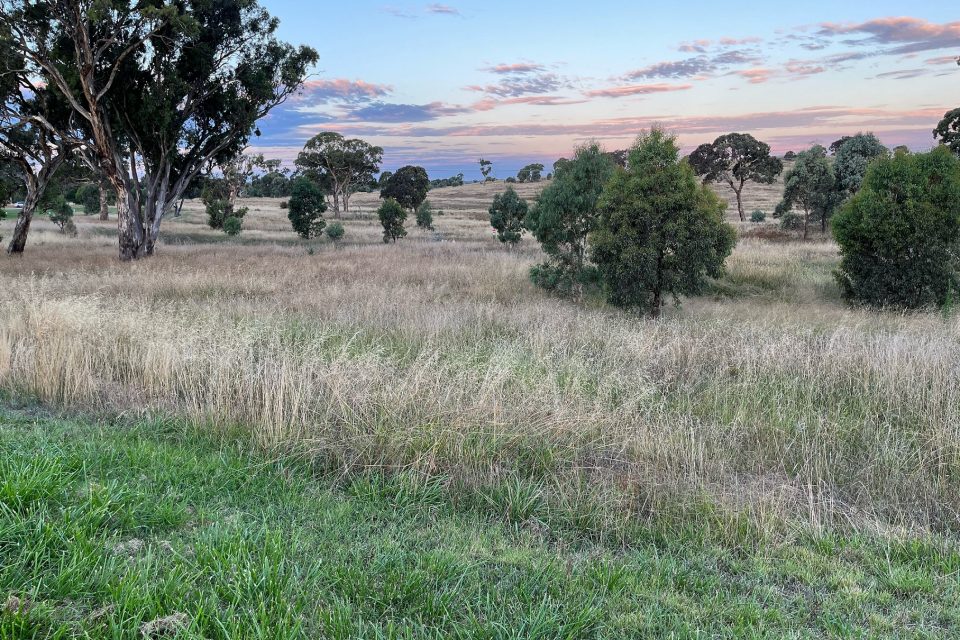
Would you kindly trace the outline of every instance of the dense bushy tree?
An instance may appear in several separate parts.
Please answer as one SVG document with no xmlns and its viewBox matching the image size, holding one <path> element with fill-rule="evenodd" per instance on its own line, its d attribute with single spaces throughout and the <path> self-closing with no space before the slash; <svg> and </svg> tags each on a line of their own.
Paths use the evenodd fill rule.
<svg viewBox="0 0 960 640">
<path fill-rule="evenodd" d="M 324 194 L 314 181 L 306 177 L 300 177 L 294 180 L 291 196 L 288 205 L 288 217 L 295 232 L 303 238 L 308 239 L 318 237 L 324 229 L 325 221 L 322 214 L 327 210 Z"/>
<path fill-rule="evenodd" d="M 559 158 L 553 165 L 553 176 L 557 177 L 563 172 L 565 168 L 569 167 L 571 161 L 567 158 Z"/>
<path fill-rule="evenodd" d="M 535 163 L 527 165 L 520 170 L 517 175 L 517 181 L 521 183 L 532 182 L 539 182 L 542 177 L 542 172 L 544 168 L 544 164 Z"/>
<path fill-rule="evenodd" d="M 242 219 L 248 211 L 246 207 L 239 208 L 235 207 L 234 198 L 236 193 L 234 184 L 226 178 L 207 178 L 201 198 L 205 206 L 208 219 L 208 225 L 214 229 L 223 230 L 225 221 L 229 218 Z"/>
<path fill-rule="evenodd" d="M 88 183 L 80 186 L 75 192 L 74 201 L 83 207 L 84 213 L 88 215 L 98 212 L 100 207 L 100 190 L 97 185 Z"/>
<path fill-rule="evenodd" d="M 937 126 L 933 133 L 934 138 L 947 147 L 955 154 L 960 155 L 960 107 L 947 112 Z"/>
<path fill-rule="evenodd" d="M 628 164 L 630 149 L 611 151 L 606 154 L 615 165 L 621 168 L 626 168 Z"/>
<path fill-rule="evenodd" d="M 837 195 L 835 175 L 824 147 L 817 145 L 799 154 L 793 167 L 786 173 L 784 181 L 785 186 L 783 200 L 777 207 L 777 215 L 783 215 L 798 206 L 803 212 L 803 226 L 804 238 L 808 238 L 810 222 L 820 221 L 822 233 L 826 231 L 827 223 L 837 203 Z"/>
<path fill-rule="evenodd" d="M 449 178 L 435 179 L 430 181 L 430 189 L 449 187 L 454 187 L 463 186 L 464 182 L 464 177 L 462 173 L 460 173 L 455 176 Z"/>
<path fill-rule="evenodd" d="M 348 139 L 337 132 L 323 132 L 308 140 L 296 161 L 297 168 L 317 184 L 322 184 L 322 178 L 326 178 L 330 184 L 335 217 L 339 218 L 341 211 L 349 210 L 349 198 L 359 187 L 373 182 L 382 161 L 383 149 L 359 139 Z"/>
<path fill-rule="evenodd" d="M 854 136 L 847 137 L 835 152 L 834 169 L 836 185 L 843 199 L 850 197 L 859 190 L 870 163 L 879 158 L 889 157 L 890 151 L 871 133 L 859 133 Z"/>
<path fill-rule="evenodd" d="M 796 152 L 792 151 L 787 151 L 784 156 L 784 160 L 787 161 L 791 161 L 795 160 L 797 155 Z"/>
<path fill-rule="evenodd" d="M 384 230 L 383 237 L 384 243 L 393 242 L 407 235 L 404 223 L 407 217 L 407 210 L 393 198 L 386 198 L 377 211 L 378 217 Z"/>
<path fill-rule="evenodd" d="M 841 251 L 841 262 L 836 275 L 844 295 L 849 300 L 882 307 L 917 308 L 942 305 L 960 290 L 960 160 L 944 146 L 929 153 L 899 154 L 891 158 L 882 158 L 870 166 L 862 188 L 834 217 L 833 230 Z"/>
<path fill-rule="evenodd" d="M 765 184 L 772 184 L 783 171 L 783 163 L 780 159 L 770 155 L 770 146 L 759 141 L 749 134 L 731 133 L 717 138 L 714 142 L 701 145 L 689 156 L 689 163 L 697 174 L 706 182 L 724 182 L 735 192 L 740 220 L 745 221 L 745 214 L 742 198 L 742 192 L 747 181 Z"/>
<path fill-rule="evenodd" d="M 836 140 L 829 145 L 828 150 L 830 156 L 835 156 L 839 150 L 852 136 L 843 136 Z"/>
<path fill-rule="evenodd" d="M 506 191 L 495 196 L 488 211 L 491 225 L 497 232 L 498 239 L 503 243 L 516 244 L 521 240 L 524 229 L 524 224 L 529 210 L 528 203 L 520 197 L 512 187 L 508 187 Z"/>
<path fill-rule="evenodd" d="M 597 229 L 591 238 L 592 258 L 598 269 L 610 302 L 619 306 L 638 306 L 658 317 L 666 296 L 694 295 L 703 291 L 709 277 L 722 275 L 724 261 L 735 245 L 735 230 L 722 219 L 725 205 L 707 186 L 699 184 L 690 165 L 681 161 L 675 139 L 657 128 L 640 137 L 629 154 L 629 169 L 618 169 L 604 190 L 599 206 L 600 218 Z"/>
<path fill-rule="evenodd" d="M 431 231 L 434 229 L 433 224 L 433 209 L 429 200 L 424 200 L 422 204 L 416 209 L 416 223 L 418 228 Z"/>
<path fill-rule="evenodd" d="M 228 236 L 236 236 L 240 234 L 242 230 L 242 219 L 235 216 L 230 216 L 224 221 L 223 230 Z"/>
<path fill-rule="evenodd" d="M 574 158 L 558 172 L 550 185 L 544 189 L 535 205 L 531 207 L 526 220 L 526 226 L 541 244 L 549 259 L 548 263 L 535 267 L 531 274 L 535 282 L 543 286 L 564 290 L 579 291 L 584 274 L 588 236 L 595 229 L 598 217 L 597 204 L 604 186 L 614 171 L 614 165 L 597 143 L 591 143 L 577 148 Z"/>
<path fill-rule="evenodd" d="M 899 154 L 907 154 L 911 153 L 910 148 L 905 145 L 899 145 L 894 147 L 892 151 L 894 155 Z"/>
<path fill-rule="evenodd" d="M 300 87 L 307 69 L 318 57 L 311 48 L 296 49 L 274 38 L 279 23 L 254 0 L 139 0 L 128 2 L 108 2 L 100 0 L 66 0 L 38 3 L 28 0 L 5 0 L 0 22 L 9 29 L 32 74 L 66 98 L 100 170 L 117 194 L 118 228 L 121 260 L 152 255 L 164 214 L 170 210 L 205 166 L 237 155 L 246 145 L 258 122 Z"/>
<path fill-rule="evenodd" d="M 398 169 L 387 181 L 379 194 L 382 199 L 393 199 L 406 209 L 416 211 L 426 198 L 430 182 L 426 171 L 423 167 L 415 166 L 405 166 Z"/>
</svg>

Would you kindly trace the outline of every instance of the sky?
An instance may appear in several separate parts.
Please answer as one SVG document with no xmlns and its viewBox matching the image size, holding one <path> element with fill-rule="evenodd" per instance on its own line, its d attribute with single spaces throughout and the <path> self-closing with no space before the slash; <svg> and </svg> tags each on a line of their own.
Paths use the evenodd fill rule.
<svg viewBox="0 0 960 640">
<path fill-rule="evenodd" d="M 468 179 L 478 178 L 480 157 L 494 161 L 494 176 L 505 178 L 531 162 L 551 164 L 588 140 L 596 140 L 609 150 L 627 148 L 640 132 L 657 124 L 676 134 L 685 151 L 728 132 L 749 132 L 780 154 L 862 131 L 873 131 L 888 147 L 905 144 L 918 151 L 933 146 L 932 130 L 945 112 L 960 105 L 960 13 L 955 0 L 754 2 L 555 0 L 549 3 L 519 3 L 498 0 L 438 3 L 362 0 L 338 3 L 295 0 L 260 0 L 280 21 L 279 36 L 290 43 L 314 46 L 321 58 L 300 93 L 260 122 L 261 136 L 251 143 L 255 151 L 291 162 L 311 135 L 331 130 L 384 147 L 384 170 L 408 164 L 423 165 L 434 178 L 464 173 Z"/>
</svg>

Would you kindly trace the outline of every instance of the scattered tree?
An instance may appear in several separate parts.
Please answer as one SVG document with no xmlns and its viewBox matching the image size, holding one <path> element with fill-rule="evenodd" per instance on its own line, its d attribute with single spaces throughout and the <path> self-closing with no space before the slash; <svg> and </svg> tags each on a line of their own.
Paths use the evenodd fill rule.
<svg viewBox="0 0 960 640">
<path fill-rule="evenodd" d="M 900 154 L 907 154 L 911 153 L 910 148 L 905 145 L 899 145 L 893 148 L 893 152 L 895 155 Z"/>
<path fill-rule="evenodd" d="M 852 136 L 843 136 L 830 144 L 828 149 L 831 156 L 835 156 L 839 150 Z"/>
<path fill-rule="evenodd" d="M 343 226 L 340 222 L 334 222 L 326 227 L 325 232 L 328 237 L 336 246 L 345 234 L 345 230 Z"/>
<path fill-rule="evenodd" d="M 772 184 L 783 171 L 783 163 L 780 159 L 770 155 L 770 146 L 759 141 L 749 134 L 732 133 L 718 137 L 712 144 L 702 144 L 689 156 L 689 161 L 695 172 L 702 177 L 705 183 L 716 182 L 725 182 L 735 192 L 740 220 L 745 220 L 742 196 L 744 185 L 748 182 Z"/>
<path fill-rule="evenodd" d="M 288 217 L 295 232 L 304 239 L 317 238 L 322 232 L 326 223 L 322 215 L 327 209 L 323 192 L 312 180 L 306 177 L 299 177 L 294 182 L 290 199 L 287 207 Z"/>
<path fill-rule="evenodd" d="M 426 199 L 430 181 L 426 171 L 423 167 L 415 166 L 404 166 L 399 169 L 388 179 L 386 184 L 380 193 L 381 199 L 394 199 L 404 208 L 414 213 Z"/>
<path fill-rule="evenodd" d="M 384 243 L 393 242 L 407 235 L 404 223 L 407 217 L 407 210 L 398 202 L 392 198 L 386 198 L 377 211 L 378 217 L 384 230 L 383 239 Z"/>
<path fill-rule="evenodd" d="M 784 156 L 784 160 L 787 161 L 792 161 L 796 159 L 797 154 L 793 151 L 792 150 L 787 152 Z"/>
<path fill-rule="evenodd" d="M 416 210 L 416 221 L 417 227 L 423 230 L 433 230 L 433 211 L 432 206 L 429 200 L 425 200 Z"/>
<path fill-rule="evenodd" d="M 520 197 L 512 187 L 508 187 L 506 191 L 495 196 L 489 210 L 489 217 L 491 225 L 497 232 L 498 239 L 503 243 L 514 245 L 521 240 L 524 229 L 524 224 L 529 211 L 528 203 Z"/>
<path fill-rule="evenodd" d="M 75 196 L 75 202 L 82 206 L 85 214 L 90 215 L 99 211 L 100 207 L 100 189 L 97 185 L 88 183 L 80 186 L 77 190 Z"/>
<path fill-rule="evenodd" d="M 845 199 L 854 195 L 859 190 L 870 163 L 879 158 L 884 158 L 890 155 L 889 150 L 871 133 L 859 133 L 854 136 L 846 137 L 845 140 L 835 152 L 834 169 L 837 189 L 841 191 L 841 199 Z"/>
<path fill-rule="evenodd" d="M 464 182 L 464 177 L 462 173 L 460 173 L 455 176 L 448 178 L 430 180 L 430 189 L 449 187 L 454 187 L 463 186 Z"/>
<path fill-rule="evenodd" d="M 899 154 L 891 158 L 881 158 L 870 167 L 862 188 L 835 216 L 833 228 L 841 253 L 841 262 L 836 276 L 845 297 L 849 300 L 879 307 L 918 308 L 943 305 L 960 290 L 960 160 L 944 146 L 927 153 Z"/>
<path fill-rule="evenodd" d="M 383 149 L 359 139 L 346 139 L 341 134 L 333 132 L 324 132 L 315 136 L 308 141 L 296 161 L 297 167 L 317 184 L 322 184 L 322 176 L 330 181 L 335 217 L 339 218 L 342 211 L 349 210 L 349 198 L 360 186 L 373 182 L 382 160 Z"/>
<path fill-rule="evenodd" d="M 254 0 L 221 0 L 217 2 L 175 2 L 171 0 L 112 2 L 77 0 L 37 3 L 30 0 L 6 0 L 0 21 L 9 31 L 31 74 L 66 97 L 102 173 L 117 194 L 120 259 L 127 260 L 152 255 L 164 214 L 175 204 L 204 167 L 236 155 L 246 145 L 258 122 L 300 87 L 308 67 L 318 59 L 313 49 L 292 47 L 275 39 L 278 22 Z"/>
<path fill-rule="evenodd" d="M 231 217 L 242 219 L 248 211 L 247 207 L 235 208 L 234 201 L 236 191 L 230 180 L 223 178 L 209 178 L 205 181 L 205 185 L 201 195 L 201 199 L 205 206 L 208 219 L 208 225 L 213 229 L 223 230 L 225 221 Z"/>
<path fill-rule="evenodd" d="M 544 164 L 529 164 L 520 170 L 517 175 L 517 181 L 521 183 L 532 182 L 539 182 L 542 177 L 542 172 L 544 169 Z"/>
<path fill-rule="evenodd" d="M 61 233 L 71 235 L 76 235 L 76 228 L 73 219 L 73 210 L 63 195 L 58 194 L 44 203 L 44 208 L 48 214 L 49 220 L 59 228 Z"/>
<path fill-rule="evenodd" d="M 596 227 L 598 217 L 597 204 L 604 186 L 614 171 L 614 165 L 597 143 L 590 143 L 577 149 L 573 160 L 560 171 L 550 185 L 544 189 L 535 205 L 531 207 L 526 220 L 526 226 L 541 244 L 549 259 L 546 264 L 535 267 L 530 273 L 536 283 L 547 288 L 572 291 L 579 297 L 586 274 L 584 268 L 587 255 L 587 238 Z"/>
<path fill-rule="evenodd" d="M 934 137 L 939 143 L 948 147 L 955 155 L 960 155 L 960 108 L 956 108 L 946 113 L 933 132 Z"/>
<path fill-rule="evenodd" d="M 480 158 L 479 162 L 480 168 L 481 173 L 485 181 L 490 181 L 493 169 L 493 162 Z"/>
<path fill-rule="evenodd" d="M 224 221 L 223 230 L 228 236 L 236 236 L 240 234 L 242 230 L 242 219 L 235 216 L 230 216 Z"/>
<path fill-rule="evenodd" d="M 677 302 L 680 295 L 692 295 L 702 292 L 709 278 L 722 275 L 724 261 L 735 245 L 736 231 L 722 219 L 725 205 L 711 190 L 698 182 L 690 165 L 681 161 L 675 138 L 656 128 L 640 137 L 630 153 L 628 170 L 618 169 L 605 189 L 599 207 L 601 213 L 598 228 L 592 238 L 592 257 L 601 275 L 609 301 L 618 306 L 637 306 L 647 309 L 652 316 L 658 317 L 666 295 L 671 295 Z"/>
<path fill-rule="evenodd" d="M 811 221 L 820 220 L 821 230 L 825 233 L 828 220 L 837 202 L 836 183 L 834 173 L 824 147 L 817 145 L 809 150 L 799 153 L 793 167 L 786 173 L 784 182 L 785 186 L 783 200 L 777 207 L 777 217 L 783 216 L 797 206 L 803 210 L 803 235 L 807 239 Z"/>
</svg>

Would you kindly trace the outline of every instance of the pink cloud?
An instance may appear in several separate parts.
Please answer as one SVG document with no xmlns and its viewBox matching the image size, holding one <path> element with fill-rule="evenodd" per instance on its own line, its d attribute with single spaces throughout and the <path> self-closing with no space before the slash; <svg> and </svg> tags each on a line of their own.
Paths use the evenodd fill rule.
<svg viewBox="0 0 960 640">
<path fill-rule="evenodd" d="M 392 86 L 371 83 L 360 80 L 340 79 L 328 79 L 308 80 L 304 83 L 300 100 L 308 99 L 320 102 L 325 102 L 331 100 L 358 101 L 375 99 L 389 94 L 392 90 Z"/>
<path fill-rule="evenodd" d="M 732 72 L 735 74 L 747 80 L 752 84 L 760 84 L 765 83 L 770 80 L 774 73 L 771 69 L 763 68 L 754 68 Z"/>
<path fill-rule="evenodd" d="M 881 18 L 859 23 L 822 23 L 817 34 L 822 37 L 832 37 L 844 35 L 862 35 L 867 37 L 857 40 L 847 40 L 844 44 L 855 45 L 897 45 L 884 53 L 901 54 L 956 47 L 960 42 L 960 21 L 941 24 L 930 22 L 923 19 L 906 16 Z"/>
<path fill-rule="evenodd" d="M 690 90 L 693 85 L 688 84 L 680 85 L 676 85 L 661 83 L 651 84 L 632 85 L 587 91 L 584 95 L 592 98 L 596 97 L 617 98 L 639 95 L 647 95 L 661 93 Z"/>
<path fill-rule="evenodd" d="M 484 69 L 487 71 L 498 74 L 522 74 L 546 71 L 543 65 L 532 63 L 515 63 L 513 64 L 500 64 Z"/>
</svg>

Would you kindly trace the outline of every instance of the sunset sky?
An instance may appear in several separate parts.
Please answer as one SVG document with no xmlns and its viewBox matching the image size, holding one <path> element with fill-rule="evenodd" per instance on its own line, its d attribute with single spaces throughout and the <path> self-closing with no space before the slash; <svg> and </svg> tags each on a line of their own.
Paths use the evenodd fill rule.
<svg viewBox="0 0 960 640">
<path fill-rule="evenodd" d="M 889 146 L 904 144 L 923 150 L 933 145 L 931 131 L 946 110 L 960 106 L 960 11 L 955 1 L 927 0 L 919 2 L 808 0 L 801 2 L 577 2 L 523 3 L 499 1 L 438 3 L 357 1 L 343 3 L 261 0 L 281 21 L 281 38 L 317 48 L 321 60 L 301 94 L 263 120 L 255 149 L 290 161 L 313 133 L 330 130 L 365 139 L 385 148 L 384 169 L 419 163 L 435 178 L 463 172 L 468 178 L 479 177 L 478 157 L 492 159 L 496 176 L 507 177 L 529 162 L 551 163 L 587 139 L 597 139 L 609 150 L 626 147 L 639 132 L 657 122 L 676 133 L 686 149 L 730 131 L 750 132 L 781 153 L 860 131 L 873 131 Z"/>
</svg>

